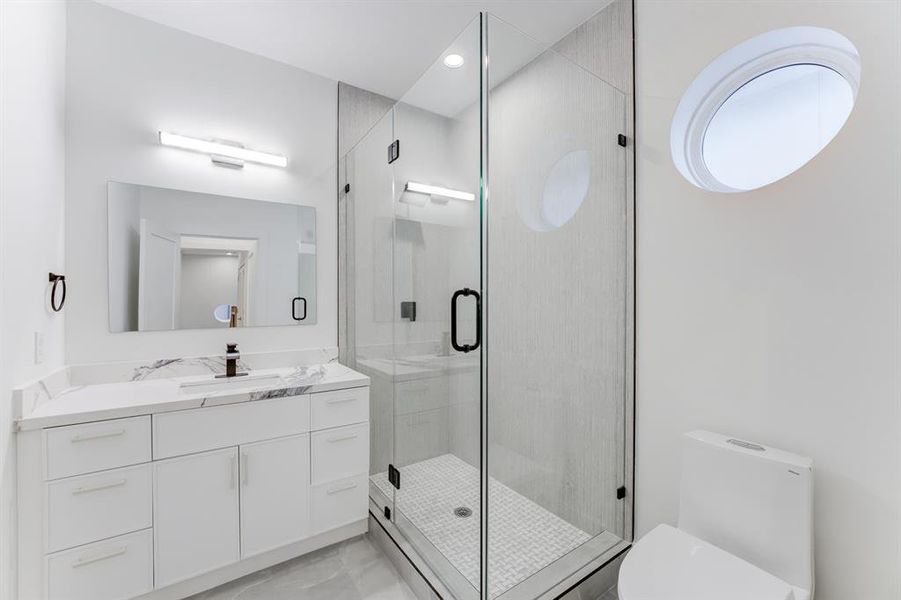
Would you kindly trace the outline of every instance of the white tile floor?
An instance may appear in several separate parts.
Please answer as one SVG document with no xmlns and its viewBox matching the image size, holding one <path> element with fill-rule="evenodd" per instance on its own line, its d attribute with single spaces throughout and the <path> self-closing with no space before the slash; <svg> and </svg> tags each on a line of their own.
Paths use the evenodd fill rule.
<svg viewBox="0 0 901 600">
<path fill-rule="evenodd" d="M 416 600 L 416 596 L 403 580 L 388 558 L 373 544 L 368 535 L 363 535 L 257 572 L 192 597 L 187 600 Z"/>
<path fill-rule="evenodd" d="M 402 485 L 396 496 L 396 508 L 476 587 L 479 579 L 479 471 L 454 455 L 447 454 L 402 467 Z M 492 478 L 489 482 L 490 519 L 489 534 L 489 595 L 493 598 L 542 568 L 589 540 L 591 536 Z M 386 472 L 371 476 L 372 481 L 390 498 L 393 489 L 388 482 Z M 466 518 L 455 517 L 454 509 L 462 506 L 472 509 L 472 515 Z"/>
</svg>

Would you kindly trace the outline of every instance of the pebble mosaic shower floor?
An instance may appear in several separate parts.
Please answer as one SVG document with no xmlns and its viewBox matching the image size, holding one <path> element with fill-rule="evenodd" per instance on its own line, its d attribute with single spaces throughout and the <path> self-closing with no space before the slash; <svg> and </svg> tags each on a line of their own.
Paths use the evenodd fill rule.
<svg viewBox="0 0 901 600">
<path fill-rule="evenodd" d="M 449 561 L 465 577 L 477 588 L 479 579 L 479 541 L 480 537 L 479 470 L 450 453 L 402 467 L 402 485 L 396 496 L 396 507 Z M 491 512 L 489 534 L 489 596 L 494 598 L 532 574 L 589 540 L 591 536 L 497 481 L 489 479 L 489 493 Z M 387 473 L 379 473 L 370 478 L 389 498 L 393 489 L 388 482 Z M 472 512 L 471 516 L 461 518 L 454 513 L 457 508 L 469 508 Z"/>
</svg>

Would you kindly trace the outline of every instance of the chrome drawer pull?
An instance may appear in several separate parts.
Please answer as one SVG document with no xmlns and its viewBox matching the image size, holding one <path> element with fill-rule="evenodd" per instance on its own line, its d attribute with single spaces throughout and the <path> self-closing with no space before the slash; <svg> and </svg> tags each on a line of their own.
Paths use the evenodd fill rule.
<svg viewBox="0 0 901 600">
<path fill-rule="evenodd" d="M 127 546 L 124 546 L 106 554 L 97 556 L 90 558 L 80 558 L 72 563 L 72 568 L 77 568 L 125 554 L 127 551 Z"/>
<path fill-rule="evenodd" d="M 326 440 L 327 442 L 332 443 L 354 439 L 358 437 L 358 434 L 350 434 L 352 435 L 348 435 L 341 437 L 330 438 Z"/>
<path fill-rule="evenodd" d="M 356 483 L 352 483 L 340 487 L 328 489 L 326 494 L 331 495 L 356 488 L 359 485 Z"/>
<path fill-rule="evenodd" d="M 123 435 L 127 432 L 125 429 L 118 430 L 95 434 L 85 434 L 77 435 L 70 439 L 71 443 L 75 443 L 106 438 L 115 437 Z"/>
<path fill-rule="evenodd" d="M 341 398 L 337 398 L 331 399 L 326 401 L 327 404 L 335 404 L 348 402 L 353 401 L 357 399 L 357 398 L 352 396 L 350 397 Z"/>
<path fill-rule="evenodd" d="M 80 487 L 73 490 L 71 494 L 76 495 L 110 489 L 123 486 L 127 483 L 127 479 L 122 479 L 115 482 L 89 487 Z"/>
</svg>

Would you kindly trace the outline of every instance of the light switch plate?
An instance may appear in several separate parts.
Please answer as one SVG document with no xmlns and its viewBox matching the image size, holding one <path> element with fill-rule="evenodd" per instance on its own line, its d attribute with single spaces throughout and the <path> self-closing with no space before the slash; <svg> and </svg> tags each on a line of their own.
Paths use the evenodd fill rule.
<svg viewBox="0 0 901 600">
<path fill-rule="evenodd" d="M 44 363 L 44 336 L 42 332 L 36 331 L 34 334 L 34 363 L 37 365 Z"/>
</svg>

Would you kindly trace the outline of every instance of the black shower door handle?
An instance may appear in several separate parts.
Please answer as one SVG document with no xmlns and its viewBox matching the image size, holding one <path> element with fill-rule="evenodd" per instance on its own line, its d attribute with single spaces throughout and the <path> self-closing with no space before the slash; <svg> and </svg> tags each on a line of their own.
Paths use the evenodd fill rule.
<svg viewBox="0 0 901 600">
<path fill-rule="evenodd" d="M 307 300 L 303 297 L 295 297 L 292 301 L 292 318 L 297 321 L 305 320 L 307 316 Z M 302 316 L 298 317 L 297 314 L 297 302 L 302 300 L 303 304 L 303 311 Z"/>
<path fill-rule="evenodd" d="M 476 291 L 468 288 L 464 288 L 454 292 L 451 301 L 451 344 L 456 351 L 467 353 L 478 349 L 481 343 L 481 299 L 480 294 Z M 457 301 L 462 296 L 474 296 L 476 301 L 476 338 L 474 344 L 459 344 L 457 341 Z"/>
</svg>

